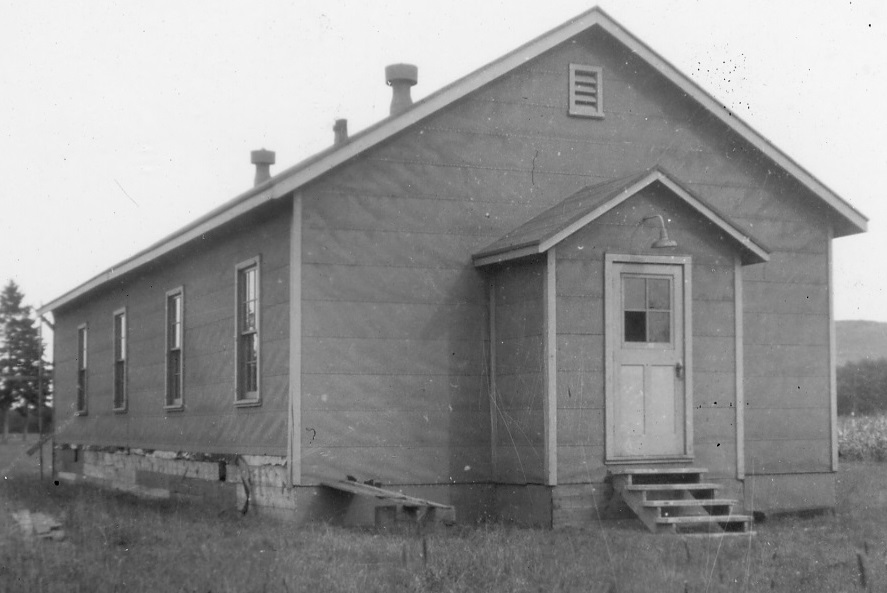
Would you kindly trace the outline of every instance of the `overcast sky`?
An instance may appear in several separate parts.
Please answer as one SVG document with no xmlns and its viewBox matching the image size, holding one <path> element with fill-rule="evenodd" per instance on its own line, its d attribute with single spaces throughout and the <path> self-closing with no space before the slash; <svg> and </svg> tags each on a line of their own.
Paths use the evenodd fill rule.
<svg viewBox="0 0 887 593">
<path fill-rule="evenodd" d="M 391 95 L 382 75 L 386 64 L 404 61 L 420 66 L 416 100 L 592 7 L 590 3 L 572 0 L 463 2 L 232 1 L 140 2 L 0 0 L 0 283 L 14 278 L 34 306 L 44 304 L 252 186 L 249 150 L 264 147 L 277 151 L 276 172 L 331 144 L 333 119 L 347 116 L 351 134 L 386 116 Z M 879 175 L 887 169 L 887 67 L 887 1 L 728 2 L 612 0 L 600 4 L 612 17 L 715 96 L 870 219 L 870 233 L 835 241 L 836 318 L 887 321 L 887 276 L 882 260 L 887 251 L 887 202 Z"/>
</svg>

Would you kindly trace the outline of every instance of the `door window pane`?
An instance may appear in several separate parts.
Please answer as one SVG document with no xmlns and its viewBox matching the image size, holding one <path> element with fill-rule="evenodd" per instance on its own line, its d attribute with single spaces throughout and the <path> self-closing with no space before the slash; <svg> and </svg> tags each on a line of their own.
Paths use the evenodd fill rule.
<svg viewBox="0 0 887 593">
<path fill-rule="evenodd" d="M 636 277 L 624 277 L 623 282 L 624 306 L 625 310 L 639 310 L 643 311 L 645 308 L 645 279 Z"/>
<path fill-rule="evenodd" d="M 625 342 L 646 343 L 671 343 L 671 331 L 672 287 L 670 278 L 625 275 L 622 279 L 623 299 L 623 338 Z"/>
<path fill-rule="evenodd" d="M 646 313 L 642 311 L 624 311 L 624 338 L 626 342 L 646 342 Z"/>
<path fill-rule="evenodd" d="M 671 341 L 670 336 L 670 312 L 651 311 L 647 313 L 648 317 L 648 335 L 646 341 L 656 343 L 668 343 Z"/>
<path fill-rule="evenodd" d="M 647 297 L 648 309 L 655 310 L 670 310 L 670 279 L 650 278 L 647 281 L 647 288 L 648 292 Z"/>
</svg>

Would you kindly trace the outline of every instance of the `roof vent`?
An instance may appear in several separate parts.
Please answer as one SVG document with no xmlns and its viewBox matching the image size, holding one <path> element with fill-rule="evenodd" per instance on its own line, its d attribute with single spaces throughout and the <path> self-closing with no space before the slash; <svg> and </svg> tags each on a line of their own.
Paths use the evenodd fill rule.
<svg viewBox="0 0 887 593">
<path fill-rule="evenodd" d="M 390 65 L 385 68 L 386 82 L 392 89 L 392 100 L 390 108 L 390 115 L 396 115 L 408 109 L 412 105 L 412 101 L 410 93 L 410 87 L 414 86 L 418 80 L 418 68 L 414 65 L 401 63 Z"/>
<path fill-rule="evenodd" d="M 333 127 L 334 135 L 334 146 L 339 146 L 346 143 L 348 140 L 347 119 L 336 119 Z"/>
<path fill-rule="evenodd" d="M 275 152 L 267 150 L 263 149 L 255 150 L 251 152 L 251 163 L 256 166 L 255 178 L 254 185 L 257 186 L 270 179 L 270 165 L 275 164 Z"/>
</svg>

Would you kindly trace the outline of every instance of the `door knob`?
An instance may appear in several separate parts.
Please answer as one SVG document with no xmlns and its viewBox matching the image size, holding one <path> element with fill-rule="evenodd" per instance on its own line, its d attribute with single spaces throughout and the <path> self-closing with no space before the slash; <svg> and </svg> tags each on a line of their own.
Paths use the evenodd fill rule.
<svg viewBox="0 0 887 593">
<path fill-rule="evenodd" d="M 683 377 L 683 372 L 684 368 L 682 363 L 679 360 L 675 365 L 675 369 L 676 377 L 680 379 L 681 378 Z"/>
</svg>

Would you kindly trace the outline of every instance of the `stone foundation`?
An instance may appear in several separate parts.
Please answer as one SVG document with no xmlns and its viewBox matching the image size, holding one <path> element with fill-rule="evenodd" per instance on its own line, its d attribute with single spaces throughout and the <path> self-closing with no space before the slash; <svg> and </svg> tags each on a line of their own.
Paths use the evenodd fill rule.
<svg viewBox="0 0 887 593">
<path fill-rule="evenodd" d="M 391 502 L 370 497 L 353 495 L 322 486 L 299 486 L 288 489 L 286 458 L 273 456 L 205 455 L 132 449 L 117 449 L 61 445 L 54 449 L 55 479 L 71 482 L 82 481 L 148 498 L 178 498 L 211 505 L 221 510 L 232 509 L 245 510 L 251 514 L 270 516 L 297 522 L 321 521 L 354 526 L 374 526 L 377 521 L 377 508 L 390 506 Z M 413 496 L 455 506 L 458 523 L 471 523 L 492 520 L 493 486 L 486 484 L 454 484 L 450 485 L 395 485 L 388 488 Z"/>
<path fill-rule="evenodd" d="M 352 526 L 370 526 L 401 521 L 398 515 L 390 516 L 391 501 L 369 496 L 359 496 L 317 485 L 288 488 L 286 458 L 276 456 L 205 455 L 159 451 L 63 446 L 54 449 L 56 480 L 83 481 L 149 498 L 178 498 L 210 505 L 220 510 L 244 510 L 249 492 L 248 513 L 273 517 L 301 523 L 319 521 Z M 543 528 L 596 527 L 604 520 L 629 518 L 633 516 L 624 503 L 613 499 L 611 486 L 607 483 L 548 486 L 541 485 L 475 484 L 389 485 L 382 487 L 454 507 L 458 524 L 473 524 L 493 521 L 522 526 Z M 741 498 L 741 482 L 726 479 L 723 485 L 729 494 L 738 489 Z"/>
</svg>

